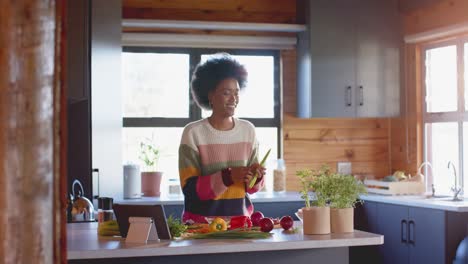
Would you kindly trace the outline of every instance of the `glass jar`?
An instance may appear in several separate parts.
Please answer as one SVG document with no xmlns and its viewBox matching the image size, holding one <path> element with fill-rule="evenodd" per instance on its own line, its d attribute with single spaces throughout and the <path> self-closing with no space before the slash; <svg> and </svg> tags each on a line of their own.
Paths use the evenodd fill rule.
<svg viewBox="0 0 468 264">
<path fill-rule="evenodd" d="M 112 208 L 113 206 L 113 198 L 105 197 L 99 197 L 98 200 L 98 225 L 102 225 L 104 222 L 111 221 L 115 219 L 114 213 Z"/>
<path fill-rule="evenodd" d="M 277 163 L 277 167 L 273 172 L 273 191 L 276 192 L 282 192 L 286 191 L 286 171 L 285 164 L 283 159 L 278 159 Z"/>
</svg>

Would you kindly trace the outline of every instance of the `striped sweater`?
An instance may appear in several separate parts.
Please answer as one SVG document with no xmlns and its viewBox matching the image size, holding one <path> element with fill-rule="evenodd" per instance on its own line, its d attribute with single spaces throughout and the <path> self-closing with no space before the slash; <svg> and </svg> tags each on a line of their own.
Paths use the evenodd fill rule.
<svg viewBox="0 0 468 264">
<path fill-rule="evenodd" d="M 252 188 L 248 188 L 243 182 L 236 182 L 229 186 L 225 185 L 222 178 L 222 170 L 228 167 L 248 166 L 257 162 L 258 145 L 256 139 L 254 126 L 250 122 L 234 118 L 235 127 L 227 132 L 214 129 L 210 124 L 207 118 L 190 123 L 184 129 L 179 150 L 179 173 L 181 185 L 184 195 L 184 205 L 183 222 L 190 220 L 197 222 L 205 222 L 205 216 L 219 216 L 250 215 L 253 211 L 253 206 L 248 195 L 256 192 L 264 186 L 263 178 L 256 183 Z"/>
</svg>

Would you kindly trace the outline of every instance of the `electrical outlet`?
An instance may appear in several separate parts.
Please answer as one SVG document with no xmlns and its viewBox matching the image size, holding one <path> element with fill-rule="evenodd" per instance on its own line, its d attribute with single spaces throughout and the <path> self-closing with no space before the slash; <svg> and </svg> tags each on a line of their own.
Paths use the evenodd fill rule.
<svg viewBox="0 0 468 264">
<path fill-rule="evenodd" d="M 337 165 L 337 172 L 341 174 L 351 174 L 352 172 L 352 163 L 350 162 L 338 162 Z"/>
</svg>

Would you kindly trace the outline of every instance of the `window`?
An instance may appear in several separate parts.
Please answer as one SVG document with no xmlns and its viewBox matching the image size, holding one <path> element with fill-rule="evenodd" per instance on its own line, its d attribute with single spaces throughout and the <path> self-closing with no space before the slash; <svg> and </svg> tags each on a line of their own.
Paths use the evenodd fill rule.
<svg viewBox="0 0 468 264">
<path fill-rule="evenodd" d="M 236 111 L 236 117 L 251 121 L 256 127 L 257 137 L 259 141 L 261 155 L 271 148 L 270 160 L 267 166 L 271 167 L 274 159 L 280 152 L 280 113 L 279 70 L 279 56 L 277 51 L 251 50 L 173 49 L 165 48 L 143 47 L 124 47 L 122 56 L 123 96 L 123 161 L 135 163 L 142 165 L 138 158 L 139 143 L 145 138 L 152 138 L 160 149 L 161 153 L 158 170 L 163 171 L 164 179 L 161 187 L 164 196 L 169 179 L 178 179 L 178 149 L 183 128 L 188 123 L 210 115 L 209 111 L 202 111 L 193 100 L 190 93 L 190 79 L 193 70 L 198 63 L 206 59 L 208 55 L 218 52 L 228 52 L 247 68 L 249 75 L 247 86 L 242 92 L 239 105 Z M 267 179 L 273 175 L 266 175 Z"/>
<path fill-rule="evenodd" d="M 438 194 L 452 194 L 451 189 L 456 182 L 460 188 L 468 179 L 468 173 L 464 173 L 468 168 L 468 81 L 468 39 L 459 39 L 427 46 L 423 48 L 424 75 L 423 96 L 425 100 L 423 104 L 424 144 L 424 151 L 425 159 L 433 165 L 433 176 L 428 178 L 429 184 L 433 184 Z M 453 163 L 456 170 L 456 178 L 449 162 Z"/>
</svg>

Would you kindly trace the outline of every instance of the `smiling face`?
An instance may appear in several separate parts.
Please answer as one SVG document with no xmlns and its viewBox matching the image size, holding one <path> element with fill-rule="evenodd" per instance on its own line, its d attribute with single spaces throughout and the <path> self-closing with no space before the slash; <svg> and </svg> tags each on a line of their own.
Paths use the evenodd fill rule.
<svg viewBox="0 0 468 264">
<path fill-rule="evenodd" d="M 240 89 L 237 80 L 233 78 L 228 78 L 223 80 L 219 83 L 214 91 L 209 94 L 209 99 L 212 105 L 213 115 L 226 117 L 230 117 L 234 115 L 236 107 L 239 102 L 239 93 Z"/>
</svg>

